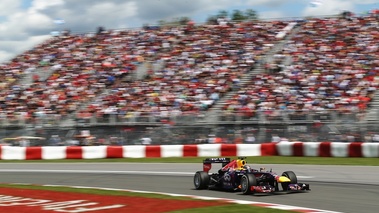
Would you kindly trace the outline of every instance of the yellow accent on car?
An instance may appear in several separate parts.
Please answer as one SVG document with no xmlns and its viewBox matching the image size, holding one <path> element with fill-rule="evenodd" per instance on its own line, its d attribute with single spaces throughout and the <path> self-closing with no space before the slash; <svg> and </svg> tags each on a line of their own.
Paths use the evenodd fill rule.
<svg viewBox="0 0 379 213">
<path fill-rule="evenodd" d="M 292 181 L 288 178 L 284 176 L 280 176 L 282 177 L 279 177 L 278 181 L 279 183 L 284 182 L 290 182 Z"/>
<path fill-rule="evenodd" d="M 246 165 L 246 161 L 244 160 L 242 160 L 238 159 L 237 162 L 237 169 L 243 169 L 243 166 Z"/>
</svg>

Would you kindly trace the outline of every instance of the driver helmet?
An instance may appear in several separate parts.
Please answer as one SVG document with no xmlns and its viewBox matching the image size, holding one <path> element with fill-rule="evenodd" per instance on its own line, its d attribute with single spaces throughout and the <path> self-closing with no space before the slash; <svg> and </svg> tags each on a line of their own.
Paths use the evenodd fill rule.
<svg viewBox="0 0 379 213">
<path fill-rule="evenodd" d="M 249 172 L 251 172 L 251 167 L 247 165 L 243 166 L 243 168 Z"/>
</svg>

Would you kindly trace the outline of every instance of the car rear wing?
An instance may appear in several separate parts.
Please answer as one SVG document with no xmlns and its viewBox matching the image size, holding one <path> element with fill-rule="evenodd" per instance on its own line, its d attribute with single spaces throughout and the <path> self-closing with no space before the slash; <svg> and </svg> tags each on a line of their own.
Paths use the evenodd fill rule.
<svg viewBox="0 0 379 213">
<path fill-rule="evenodd" d="M 205 172 L 209 172 L 211 170 L 213 162 L 214 163 L 221 163 L 223 167 L 229 163 L 231 162 L 230 158 L 207 158 L 203 160 L 203 171 Z"/>
</svg>

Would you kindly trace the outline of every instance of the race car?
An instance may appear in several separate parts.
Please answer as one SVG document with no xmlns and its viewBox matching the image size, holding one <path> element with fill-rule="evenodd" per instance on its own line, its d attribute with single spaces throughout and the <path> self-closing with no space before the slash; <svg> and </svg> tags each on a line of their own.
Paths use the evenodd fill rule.
<svg viewBox="0 0 379 213">
<path fill-rule="evenodd" d="M 246 164 L 246 158 L 240 156 L 238 159 L 232 160 L 229 158 L 206 158 L 203 162 L 203 171 L 197 171 L 194 176 L 194 183 L 195 189 L 201 190 L 202 189 L 212 189 L 236 191 L 240 191 L 244 194 L 265 193 L 272 193 L 281 191 L 292 192 L 309 191 L 310 189 L 309 184 L 302 183 L 298 183 L 296 174 L 292 171 L 286 171 L 279 175 L 271 170 L 267 171 L 265 168 L 253 169 Z M 214 163 L 222 164 L 222 168 L 215 173 L 209 173 Z"/>
</svg>

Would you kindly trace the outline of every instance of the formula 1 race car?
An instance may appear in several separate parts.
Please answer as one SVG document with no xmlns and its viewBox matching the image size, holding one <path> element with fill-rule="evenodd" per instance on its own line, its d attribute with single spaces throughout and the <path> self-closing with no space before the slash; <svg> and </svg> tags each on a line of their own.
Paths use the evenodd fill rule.
<svg viewBox="0 0 379 213">
<path fill-rule="evenodd" d="M 203 161 L 203 171 L 197 171 L 194 176 L 194 185 L 196 189 L 214 189 L 223 190 L 240 191 L 244 194 L 265 193 L 272 193 L 281 191 L 292 192 L 309 191 L 310 189 L 309 184 L 302 183 L 298 183 L 297 177 L 293 171 L 286 171 L 279 175 L 271 171 L 267 171 L 263 168 L 258 169 L 253 169 L 247 165 L 245 158 L 239 158 L 231 161 L 230 158 L 208 158 Z M 208 174 L 214 163 L 222 163 L 222 168 L 216 173 Z"/>
</svg>

